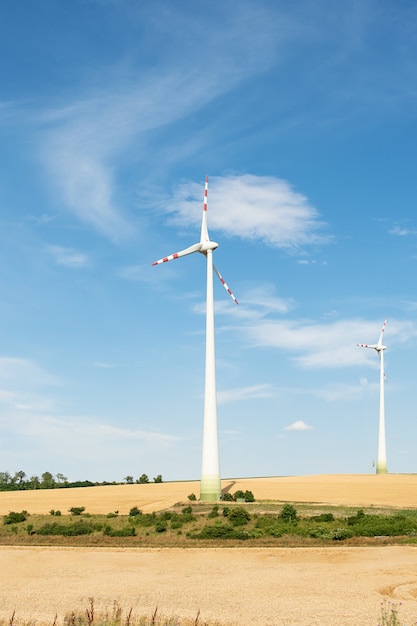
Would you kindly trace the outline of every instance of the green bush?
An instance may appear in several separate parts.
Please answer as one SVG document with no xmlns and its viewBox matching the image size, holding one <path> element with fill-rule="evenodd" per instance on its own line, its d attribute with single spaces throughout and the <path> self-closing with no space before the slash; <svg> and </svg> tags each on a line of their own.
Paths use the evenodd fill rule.
<svg viewBox="0 0 417 626">
<path fill-rule="evenodd" d="M 83 506 L 81 507 L 72 507 L 68 510 L 74 515 L 80 516 L 85 510 L 85 507 Z"/>
<path fill-rule="evenodd" d="M 231 493 L 227 492 L 223 494 L 222 493 L 221 500 L 226 501 L 234 501 L 234 497 Z"/>
<path fill-rule="evenodd" d="M 171 521 L 171 522 L 170 526 L 172 530 L 178 529 L 182 528 L 183 524 L 181 521 L 175 520 L 177 521 Z"/>
<path fill-rule="evenodd" d="M 283 507 L 283 508 L 279 516 L 280 519 L 286 522 L 293 522 L 297 521 L 298 517 L 297 511 L 295 507 L 293 505 L 286 503 Z"/>
<path fill-rule="evenodd" d="M 244 492 L 244 496 L 245 502 L 254 502 L 255 500 L 254 495 L 252 492 L 252 491 L 247 490 Z"/>
<path fill-rule="evenodd" d="M 155 513 L 151 513 L 149 514 L 142 514 L 135 516 L 134 515 L 131 519 L 132 523 L 139 526 L 145 527 L 149 527 L 154 525 L 156 521 L 156 515 Z"/>
<path fill-rule="evenodd" d="M 234 539 L 245 540 L 249 538 L 249 534 L 243 531 L 239 531 L 229 525 L 220 524 L 222 525 L 206 525 L 201 531 L 201 532 L 194 536 L 194 538 L 201 539 Z"/>
<path fill-rule="evenodd" d="M 130 509 L 129 514 L 130 517 L 134 517 L 140 515 L 142 515 L 142 511 L 136 506 L 135 506 Z"/>
<path fill-rule="evenodd" d="M 210 513 L 208 514 L 208 518 L 215 518 L 219 516 L 219 509 L 218 505 L 214 505 Z"/>
<path fill-rule="evenodd" d="M 350 525 L 355 536 L 364 536 L 368 537 L 379 536 L 397 536 L 415 534 L 417 531 L 417 525 L 416 520 L 403 515 L 384 516 L 372 515 L 365 515 L 361 520 Z"/>
<path fill-rule="evenodd" d="M 331 513 L 324 513 L 319 515 L 313 516 L 309 518 L 311 521 L 318 522 L 329 522 L 334 521 L 334 515 Z"/>
<path fill-rule="evenodd" d="M 228 518 L 232 525 L 235 526 L 246 525 L 250 520 L 250 514 L 242 507 L 237 507 L 229 511 Z"/>
<path fill-rule="evenodd" d="M 184 515 L 188 515 L 192 514 L 192 510 L 193 511 L 191 506 L 187 506 L 182 509 L 182 514 Z"/>
<path fill-rule="evenodd" d="M 127 526 L 117 529 L 112 528 L 112 527 L 108 525 L 104 527 L 103 534 L 111 537 L 121 537 L 136 536 L 136 529 L 131 526 Z"/>
<path fill-rule="evenodd" d="M 75 536 L 91 534 L 94 530 L 93 526 L 89 523 L 81 522 L 82 521 L 67 525 L 59 524 L 56 522 L 45 524 L 36 530 L 36 534 L 41 535 Z"/>
<path fill-rule="evenodd" d="M 167 524 L 166 520 L 161 519 L 157 521 L 155 525 L 155 531 L 158 533 L 166 532 L 167 528 Z"/>
<path fill-rule="evenodd" d="M 188 499 L 191 501 L 196 501 L 197 499 L 196 495 L 193 493 L 192 493 L 188 495 Z"/>
<path fill-rule="evenodd" d="M 5 525 L 18 523 L 22 522 L 26 520 L 28 515 L 29 515 L 27 511 L 23 510 L 20 512 L 16 512 L 12 511 L 8 514 L 4 516 L 3 517 L 3 522 Z"/>
</svg>

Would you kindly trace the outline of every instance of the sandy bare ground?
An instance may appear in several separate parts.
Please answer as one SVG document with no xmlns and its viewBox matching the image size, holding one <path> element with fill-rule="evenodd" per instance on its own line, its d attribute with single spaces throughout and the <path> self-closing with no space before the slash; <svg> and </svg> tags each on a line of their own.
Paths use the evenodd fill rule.
<svg viewBox="0 0 417 626">
<path fill-rule="evenodd" d="M 354 506 L 390 506 L 402 508 L 417 508 L 417 475 L 395 474 L 381 475 L 324 475 L 300 477 L 277 477 L 222 480 L 222 489 L 233 493 L 238 490 L 251 490 L 257 500 L 273 500 L 297 502 L 312 502 L 328 504 L 342 504 Z M 138 485 L 105 486 L 70 489 L 62 489 L 13 492 L 0 492 L 0 515 L 6 514 L 10 511 L 26 510 L 30 513 L 48 513 L 51 509 L 60 510 L 64 515 L 71 506 L 86 506 L 86 512 L 106 514 L 117 509 L 120 514 L 127 514 L 134 505 L 146 512 L 162 510 L 178 502 L 188 502 L 188 494 L 194 493 L 199 497 L 199 481 L 182 482 Z"/>
<path fill-rule="evenodd" d="M 61 617 L 69 610 L 85 607 L 89 597 L 94 597 L 97 605 L 110 607 L 115 600 L 127 609 L 132 607 L 136 615 L 151 614 L 157 606 L 161 614 L 194 618 L 200 609 L 202 620 L 210 619 L 243 626 L 301 625 L 362 626 L 377 625 L 383 598 L 400 603 L 400 623 L 410 625 L 417 621 L 417 546 L 354 547 L 345 548 L 338 545 L 330 548 L 130 549 L 80 548 L 0 548 L 0 617 L 9 618 L 15 608 L 19 618 L 47 619 L 51 624 L 56 613 Z M 375 476 L 353 476 L 341 475 L 235 480 L 223 481 L 223 488 L 252 490 L 256 498 L 300 502 L 314 502 L 360 506 L 386 506 L 417 508 L 417 476 L 397 475 Z M 85 506 L 90 513 L 107 513 L 115 509 L 125 514 L 134 504 L 146 511 L 163 509 L 179 501 L 186 501 L 189 493 L 199 491 L 197 483 L 170 483 L 14 493 L 0 493 L 0 514 L 25 509 L 32 513 L 61 508 L 63 513 L 71 506 Z"/>
</svg>

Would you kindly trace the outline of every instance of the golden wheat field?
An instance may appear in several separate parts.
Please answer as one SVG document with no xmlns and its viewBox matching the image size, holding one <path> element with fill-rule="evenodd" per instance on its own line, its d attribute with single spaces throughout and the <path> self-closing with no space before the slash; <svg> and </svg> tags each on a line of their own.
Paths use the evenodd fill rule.
<svg viewBox="0 0 417 626">
<path fill-rule="evenodd" d="M 354 626 L 378 625 L 381 602 L 385 599 L 400 604 L 400 625 L 417 623 L 417 546 L 341 547 L 339 543 L 336 547 L 308 548 L 102 548 L 0 547 L 0 618 L 9 619 L 15 609 L 17 618 L 24 619 L 34 618 L 52 624 L 56 613 L 61 620 L 67 611 L 84 607 L 92 596 L 98 608 L 112 606 L 114 600 L 138 614 L 151 614 L 157 606 L 160 614 L 192 619 L 200 610 L 200 619 L 239 626 L 311 625 Z M 333 475 L 321 476 L 233 479 L 221 481 L 223 490 L 251 490 L 257 499 L 356 506 L 389 506 L 399 508 L 417 508 L 417 475 Z M 123 515 L 136 505 L 145 512 L 165 509 L 178 502 L 186 502 L 190 493 L 199 494 L 199 482 L 168 483 L 0 493 L 0 514 L 25 509 L 31 513 L 48 513 L 51 508 L 62 510 L 63 515 L 71 506 L 84 506 L 89 513 L 106 513 L 117 510 Z"/>
</svg>

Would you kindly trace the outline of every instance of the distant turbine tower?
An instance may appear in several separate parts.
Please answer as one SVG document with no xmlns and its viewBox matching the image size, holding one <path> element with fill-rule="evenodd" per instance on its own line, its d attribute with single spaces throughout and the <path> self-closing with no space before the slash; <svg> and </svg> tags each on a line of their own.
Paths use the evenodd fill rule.
<svg viewBox="0 0 417 626">
<path fill-rule="evenodd" d="M 357 346 L 367 348 L 372 348 L 376 350 L 379 356 L 380 362 L 380 398 L 379 421 L 378 448 L 378 452 L 376 470 L 376 474 L 383 474 L 387 473 L 386 448 L 385 421 L 384 396 L 384 383 L 385 379 L 384 366 L 384 351 L 386 348 L 382 343 L 383 336 L 387 322 L 387 318 L 384 322 L 379 339 L 377 344 L 357 344 Z"/>
<path fill-rule="evenodd" d="M 218 247 L 218 243 L 210 240 L 207 225 L 208 178 L 206 176 L 200 241 L 181 251 L 156 261 L 151 265 L 157 265 L 197 252 L 203 254 L 207 260 L 206 328 L 205 390 L 202 465 L 200 489 L 200 501 L 216 501 L 220 499 L 221 493 L 218 435 L 216 389 L 215 354 L 214 321 L 213 276 L 213 269 L 224 287 L 234 301 L 238 304 L 237 300 L 213 263 L 212 252 Z"/>
</svg>

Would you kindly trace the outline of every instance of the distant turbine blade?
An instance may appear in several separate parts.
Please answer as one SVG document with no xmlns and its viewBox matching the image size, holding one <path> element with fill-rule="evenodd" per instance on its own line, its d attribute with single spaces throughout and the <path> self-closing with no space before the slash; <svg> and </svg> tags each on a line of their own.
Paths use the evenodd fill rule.
<svg viewBox="0 0 417 626">
<path fill-rule="evenodd" d="M 355 344 L 359 347 L 370 348 L 374 348 L 375 350 L 378 346 L 375 344 Z"/>
<path fill-rule="evenodd" d="M 207 213 L 208 191 L 208 176 L 206 176 L 205 186 L 204 193 L 203 210 L 201 230 L 201 234 L 200 241 L 203 242 L 208 242 L 209 240 L 208 230 L 207 223 Z"/>
<path fill-rule="evenodd" d="M 223 278 L 218 270 L 214 264 L 213 265 L 213 269 L 215 273 L 216 273 L 222 284 L 232 299 L 234 300 L 236 304 L 239 304 L 236 298 Z"/>
<path fill-rule="evenodd" d="M 385 328 L 387 324 L 388 319 L 385 319 L 378 342 L 377 346 L 382 346 L 382 340 L 385 329 Z"/>
<path fill-rule="evenodd" d="M 196 252 L 200 251 L 202 246 L 201 242 L 200 242 L 178 252 L 163 258 L 152 263 L 152 267 L 153 266 L 167 262 Z"/>
</svg>

